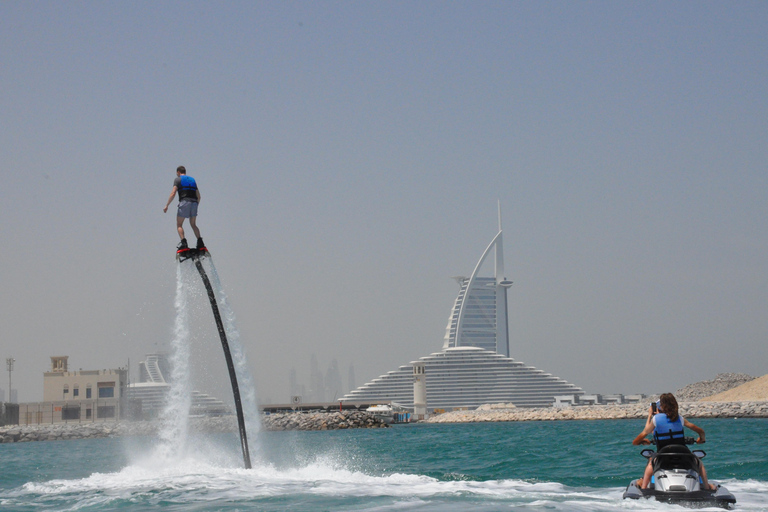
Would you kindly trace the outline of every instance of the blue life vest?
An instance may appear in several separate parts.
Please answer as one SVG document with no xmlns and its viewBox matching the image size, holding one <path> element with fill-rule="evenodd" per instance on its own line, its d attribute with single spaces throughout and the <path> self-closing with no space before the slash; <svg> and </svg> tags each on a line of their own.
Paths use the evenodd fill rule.
<svg viewBox="0 0 768 512">
<path fill-rule="evenodd" d="M 682 419 L 679 415 L 676 421 L 671 421 L 665 413 L 657 413 L 655 417 L 654 439 L 656 439 L 657 451 L 665 446 L 673 444 L 684 444 L 684 428 Z"/>
<path fill-rule="evenodd" d="M 181 182 L 178 191 L 180 201 L 184 199 L 189 199 L 197 201 L 197 188 L 195 180 L 190 176 L 185 175 L 181 175 L 180 178 Z"/>
</svg>

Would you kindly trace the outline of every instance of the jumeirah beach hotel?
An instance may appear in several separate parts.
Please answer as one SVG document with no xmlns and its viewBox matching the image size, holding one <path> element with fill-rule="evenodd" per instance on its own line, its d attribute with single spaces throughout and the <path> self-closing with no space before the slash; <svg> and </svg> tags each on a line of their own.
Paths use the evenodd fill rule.
<svg viewBox="0 0 768 512">
<path fill-rule="evenodd" d="M 499 230 L 486 249 L 469 277 L 455 277 L 460 288 L 449 318 L 442 349 L 380 376 L 345 395 L 341 401 L 395 402 L 403 407 L 414 408 L 414 365 L 423 366 L 426 385 L 427 410 L 474 409 L 484 404 L 511 403 L 518 407 L 545 407 L 553 405 L 555 395 L 582 395 L 582 389 L 562 379 L 512 358 L 510 353 L 507 302 L 507 291 L 513 283 L 505 278 L 501 218 L 499 212 Z M 480 276 L 483 264 L 492 253 L 495 257 L 494 276 Z"/>
</svg>

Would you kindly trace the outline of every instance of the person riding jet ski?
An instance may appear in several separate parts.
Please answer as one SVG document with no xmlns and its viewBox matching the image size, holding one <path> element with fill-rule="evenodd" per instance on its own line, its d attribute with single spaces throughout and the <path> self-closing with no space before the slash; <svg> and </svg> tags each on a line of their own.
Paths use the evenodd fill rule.
<svg viewBox="0 0 768 512">
<path fill-rule="evenodd" d="M 676 399 L 672 393 L 661 394 L 659 402 L 650 406 L 645 428 L 633 441 L 633 445 L 646 445 L 652 442 L 646 437 L 652 433 L 657 446 L 657 451 L 661 451 L 665 446 L 685 444 L 684 427 L 691 429 L 699 435 L 695 442 L 700 444 L 705 442 L 705 434 L 704 430 L 680 416 L 678 412 L 678 405 Z M 647 489 L 653 474 L 656 457 L 651 457 L 648 462 L 642 480 L 638 480 L 637 485 L 642 489 Z M 698 472 L 701 478 L 703 488 L 715 490 L 716 486 L 709 484 L 703 463 L 698 459 Z"/>
<path fill-rule="evenodd" d="M 707 455 L 703 450 L 690 450 L 686 445 L 705 442 L 705 435 L 703 430 L 679 416 L 677 402 L 672 394 L 663 394 L 659 402 L 651 404 L 645 428 L 633 441 L 633 445 L 650 444 L 647 435 L 653 433 L 654 441 L 657 445 L 657 451 L 650 449 L 642 450 L 641 455 L 649 460 L 643 478 L 631 481 L 623 494 L 624 499 L 652 498 L 658 501 L 688 506 L 719 506 L 727 509 L 736 503 L 736 499 L 723 485 L 713 485 L 708 481 L 706 471 L 700 460 Z M 699 435 L 698 439 L 684 436 L 684 427 L 688 427 Z"/>
</svg>

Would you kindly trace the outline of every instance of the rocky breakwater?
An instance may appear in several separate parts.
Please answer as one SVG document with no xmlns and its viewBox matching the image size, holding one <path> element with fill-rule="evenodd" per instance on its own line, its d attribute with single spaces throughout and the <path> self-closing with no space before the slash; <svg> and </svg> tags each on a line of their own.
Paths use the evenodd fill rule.
<svg viewBox="0 0 768 512">
<path fill-rule="evenodd" d="M 356 428 L 383 428 L 389 426 L 379 418 L 362 411 L 341 411 L 333 413 L 279 413 L 267 415 L 262 417 L 263 429 L 270 431 L 297 430 L 332 430 Z"/>
<path fill-rule="evenodd" d="M 0 427 L 0 442 L 2 443 L 82 439 L 107 437 L 120 435 L 120 428 L 118 423 L 89 423 L 85 424 L 71 423 L 69 424 L 56 424 L 9 426 Z"/>
<path fill-rule="evenodd" d="M 522 421 L 604 420 L 609 419 L 645 419 L 648 413 L 648 403 L 634 404 L 581 406 L 558 408 L 521 408 L 492 406 L 483 406 L 473 411 L 454 411 L 430 417 L 426 422 L 431 423 L 507 422 Z M 745 401 L 743 402 L 679 402 L 680 414 L 687 418 L 768 418 L 768 401 Z"/>
<path fill-rule="evenodd" d="M 155 436 L 164 427 L 161 421 L 123 421 L 123 422 L 51 424 L 0 426 L 0 443 L 67 440 L 127 436 Z M 380 428 L 389 426 L 381 420 L 368 413 L 359 411 L 345 411 L 332 413 L 284 413 L 261 416 L 262 429 L 271 431 L 292 430 L 330 430 L 360 428 Z M 189 428 L 192 433 L 238 432 L 237 419 L 233 416 L 204 418 L 191 418 Z"/>
</svg>

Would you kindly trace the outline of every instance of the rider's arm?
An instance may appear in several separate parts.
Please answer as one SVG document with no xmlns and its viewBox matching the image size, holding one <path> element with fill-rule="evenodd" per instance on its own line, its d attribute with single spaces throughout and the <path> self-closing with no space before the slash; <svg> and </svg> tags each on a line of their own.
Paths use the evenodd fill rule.
<svg viewBox="0 0 768 512">
<path fill-rule="evenodd" d="M 649 408 L 649 413 L 644 430 L 633 440 L 632 444 L 635 445 L 646 444 L 650 444 L 650 441 L 646 437 L 654 431 L 654 425 L 652 420 L 653 414 L 652 409 Z"/>
<path fill-rule="evenodd" d="M 656 427 L 655 426 L 653 419 L 656 413 L 653 408 L 652 405 L 649 409 L 648 415 L 646 419 L 646 426 L 647 428 L 650 424 L 652 427 Z"/>
<path fill-rule="evenodd" d="M 172 191 L 169 197 L 166 205 L 162 211 L 167 212 L 168 207 L 173 200 L 177 192 L 177 187 L 173 185 Z"/>
<path fill-rule="evenodd" d="M 699 427 L 685 419 L 684 420 L 684 426 L 692 430 L 697 433 L 699 437 L 696 441 L 697 445 L 705 442 L 705 433 L 703 429 Z"/>
</svg>

